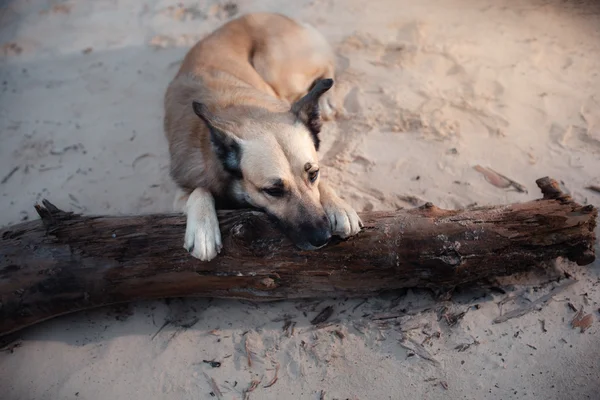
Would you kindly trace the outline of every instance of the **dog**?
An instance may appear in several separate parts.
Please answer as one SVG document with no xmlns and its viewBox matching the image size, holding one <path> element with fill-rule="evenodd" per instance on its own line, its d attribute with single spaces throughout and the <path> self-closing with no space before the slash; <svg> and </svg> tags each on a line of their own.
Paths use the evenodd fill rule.
<svg viewBox="0 0 600 400">
<path fill-rule="evenodd" d="M 270 13 L 251 13 L 229 21 L 193 46 L 186 55 L 176 75 L 167 87 L 164 100 L 164 129 L 170 151 L 170 175 L 178 187 L 173 207 L 187 216 L 184 246 L 195 258 L 205 261 L 213 260 L 223 247 L 216 209 L 251 208 L 261 210 L 277 222 L 278 226 L 297 247 L 303 250 L 314 250 L 324 247 L 335 234 L 343 239 L 356 235 L 364 225 L 354 209 L 337 195 L 321 178 L 317 152 L 320 142 L 319 134 L 324 120 L 335 118 L 337 110 L 331 96 L 335 69 L 335 57 L 327 41 L 313 26 L 296 21 L 283 15 Z"/>
</svg>

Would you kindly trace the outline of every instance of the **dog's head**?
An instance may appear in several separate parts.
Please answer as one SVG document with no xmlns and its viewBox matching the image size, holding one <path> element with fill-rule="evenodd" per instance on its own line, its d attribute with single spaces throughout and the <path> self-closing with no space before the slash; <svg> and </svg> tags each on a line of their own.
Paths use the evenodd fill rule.
<svg viewBox="0 0 600 400">
<path fill-rule="evenodd" d="M 333 79 L 324 79 L 316 82 L 308 94 L 293 104 L 290 110 L 284 113 L 264 113 L 257 115 L 238 115 L 234 118 L 223 118 L 210 113 L 207 107 L 194 101 L 194 111 L 208 125 L 213 150 L 225 169 L 233 179 L 232 189 L 235 196 L 264 211 L 278 222 L 279 226 L 298 247 L 308 250 L 317 249 L 327 244 L 331 237 L 330 223 L 320 202 L 319 182 L 320 170 L 317 152 L 320 143 L 319 134 L 322 123 L 319 108 L 319 98 L 333 86 Z"/>
</svg>

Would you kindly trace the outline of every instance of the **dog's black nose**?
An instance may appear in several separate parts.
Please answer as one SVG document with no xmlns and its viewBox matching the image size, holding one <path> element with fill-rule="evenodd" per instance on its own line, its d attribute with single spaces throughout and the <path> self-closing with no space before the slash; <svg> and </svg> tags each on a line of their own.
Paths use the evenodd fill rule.
<svg viewBox="0 0 600 400">
<path fill-rule="evenodd" d="M 330 240 L 332 236 L 330 230 L 328 229 L 321 229 L 314 231 L 309 237 L 309 241 L 311 245 L 318 248 L 323 246 L 327 244 Z"/>
</svg>

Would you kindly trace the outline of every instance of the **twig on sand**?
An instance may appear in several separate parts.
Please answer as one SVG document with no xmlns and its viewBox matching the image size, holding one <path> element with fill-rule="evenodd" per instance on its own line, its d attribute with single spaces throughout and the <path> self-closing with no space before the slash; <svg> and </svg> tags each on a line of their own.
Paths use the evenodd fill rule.
<svg viewBox="0 0 600 400">
<path fill-rule="evenodd" d="M 404 340 L 399 342 L 400 346 L 415 353 L 420 357 L 432 363 L 437 366 L 441 365 L 422 345 L 412 339 L 407 339 L 409 340 Z M 407 344 L 409 341 L 412 345 L 412 347 Z"/>
<path fill-rule="evenodd" d="M 332 306 L 327 306 L 312 320 L 309 322 L 313 325 L 316 325 L 322 323 L 326 321 L 330 318 L 333 313 L 334 310 Z"/>
<path fill-rule="evenodd" d="M 0 184 L 5 184 L 20 168 L 20 166 L 16 166 L 0 181 Z"/>
<path fill-rule="evenodd" d="M 166 320 L 163 324 L 156 332 L 152 337 L 151 340 L 154 340 L 157 335 L 168 325 L 172 322 L 170 320 Z"/>
<path fill-rule="evenodd" d="M 586 189 L 593 191 L 597 193 L 600 193 L 600 186 L 596 185 L 589 185 L 591 186 L 587 186 Z"/>
<path fill-rule="evenodd" d="M 250 367 L 251 369 L 252 365 L 251 352 L 248 345 L 248 338 L 246 335 L 245 346 L 245 350 L 247 355 L 248 361 L 248 367 Z"/>
<path fill-rule="evenodd" d="M 370 318 L 373 320 L 387 320 L 400 318 L 408 316 L 413 316 L 430 311 L 435 305 L 428 305 L 426 306 L 420 307 L 412 309 L 403 309 L 398 311 L 400 312 L 384 313 L 375 314 Z"/>
<path fill-rule="evenodd" d="M 472 168 L 482 174 L 486 180 L 491 184 L 499 188 L 505 188 L 513 187 L 517 191 L 523 193 L 527 193 L 527 189 L 521 184 L 497 172 L 490 168 L 483 167 L 479 165 L 477 165 Z"/>
<path fill-rule="evenodd" d="M 572 285 L 577 281 L 571 280 L 558 286 L 553 289 L 547 294 L 539 298 L 533 302 L 525 306 L 511 311 L 494 319 L 492 323 L 500 323 L 505 322 L 511 319 L 519 317 L 524 315 L 535 310 L 544 305 L 554 297 L 554 296 L 563 291 Z"/>
<path fill-rule="evenodd" d="M 450 327 L 454 326 L 455 325 L 465 316 L 468 311 L 468 309 L 465 310 L 461 312 L 453 313 L 443 312 L 442 316 Z"/>
<path fill-rule="evenodd" d="M 465 351 L 472 346 L 476 346 L 480 344 L 480 342 L 474 339 L 475 340 L 471 343 L 466 343 L 460 344 L 453 349 L 457 350 L 459 352 L 463 352 Z"/>
<path fill-rule="evenodd" d="M 402 313 L 386 313 L 384 314 L 378 314 L 371 317 L 372 320 L 377 321 L 382 321 L 387 320 L 400 318 L 406 316 L 406 314 Z"/>
<path fill-rule="evenodd" d="M 359 303 L 353 307 L 352 313 L 353 311 L 354 313 L 357 309 L 368 301 L 368 299 L 365 299 Z M 320 391 L 323 393 L 324 395 L 324 391 Z"/>
<path fill-rule="evenodd" d="M 250 394 L 252 392 L 256 389 L 262 380 L 262 377 L 261 380 L 252 380 L 248 388 L 244 390 L 242 394 L 243 396 L 243 400 L 249 400 Z"/>
<path fill-rule="evenodd" d="M 272 386 L 277 382 L 278 378 L 278 372 L 280 367 L 279 363 L 277 363 L 275 371 L 275 374 L 271 381 L 267 384 L 262 387 L 264 388 L 268 388 Z"/>
<path fill-rule="evenodd" d="M 203 373 L 206 378 L 208 381 L 211 387 L 212 391 L 216 396 L 219 400 L 223 399 L 223 395 L 218 386 L 216 382 L 212 377 L 208 376 L 208 374 L 204 373 Z"/>
</svg>

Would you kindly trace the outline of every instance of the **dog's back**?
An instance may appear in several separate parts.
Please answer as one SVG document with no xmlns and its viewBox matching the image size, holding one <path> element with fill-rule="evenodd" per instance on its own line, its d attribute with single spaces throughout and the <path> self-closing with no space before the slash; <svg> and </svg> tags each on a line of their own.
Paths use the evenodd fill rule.
<svg viewBox="0 0 600 400">
<path fill-rule="evenodd" d="M 319 32 L 307 24 L 302 24 L 281 14 L 263 13 L 255 13 L 245 15 L 227 23 L 198 43 L 188 52 L 179 70 L 177 75 L 191 74 L 209 79 L 211 72 L 220 72 L 214 81 L 221 81 L 228 75 L 256 89 L 285 101 L 289 104 L 299 99 L 316 78 L 327 74 L 326 68 L 333 68 L 333 54 L 326 41 Z M 252 68 L 247 68 L 249 62 Z"/>
</svg>

